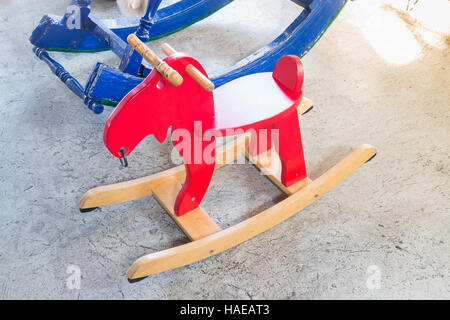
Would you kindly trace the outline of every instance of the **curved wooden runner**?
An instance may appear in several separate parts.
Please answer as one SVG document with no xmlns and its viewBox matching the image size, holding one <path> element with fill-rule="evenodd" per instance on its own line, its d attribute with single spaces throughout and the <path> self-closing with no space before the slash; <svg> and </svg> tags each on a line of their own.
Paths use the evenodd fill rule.
<svg viewBox="0 0 450 320">
<path fill-rule="evenodd" d="M 127 273 L 128 278 L 133 279 L 139 278 L 180 267 L 206 258 L 231 248 L 271 228 L 292 216 L 324 195 L 358 168 L 376 154 L 376 149 L 369 145 L 362 145 L 316 180 L 308 184 L 303 188 L 272 207 L 236 225 L 198 240 L 169 249 L 146 255 L 138 259 L 130 268 Z"/>
</svg>

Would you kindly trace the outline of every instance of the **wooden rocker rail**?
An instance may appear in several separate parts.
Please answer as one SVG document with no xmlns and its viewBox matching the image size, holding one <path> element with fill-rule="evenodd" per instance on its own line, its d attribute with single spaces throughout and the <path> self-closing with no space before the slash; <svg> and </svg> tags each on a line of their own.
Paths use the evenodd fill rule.
<svg viewBox="0 0 450 320">
<path fill-rule="evenodd" d="M 136 260 L 127 272 L 128 278 L 135 279 L 181 267 L 209 257 L 229 249 L 259 234 L 264 232 L 289 218 L 318 199 L 333 188 L 376 154 L 376 148 L 366 144 L 359 147 L 349 155 L 317 179 L 310 183 L 300 190 L 272 207 L 232 227 L 180 246 L 146 255 Z"/>
</svg>

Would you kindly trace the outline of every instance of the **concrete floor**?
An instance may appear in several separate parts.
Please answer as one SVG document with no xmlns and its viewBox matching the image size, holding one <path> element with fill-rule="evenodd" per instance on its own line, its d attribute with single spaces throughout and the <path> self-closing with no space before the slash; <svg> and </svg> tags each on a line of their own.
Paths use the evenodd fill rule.
<svg viewBox="0 0 450 320">
<path fill-rule="evenodd" d="M 443 8 L 435 10 L 433 18 L 420 24 L 413 15 L 420 11 L 403 12 L 406 1 L 371 1 L 350 2 L 322 39 L 303 60 L 306 74 L 305 95 L 315 100 L 315 109 L 300 119 L 309 174 L 314 179 L 361 143 L 370 143 L 378 147 L 378 156 L 324 197 L 289 220 L 240 246 L 201 262 L 150 277 L 133 284 L 128 283 L 124 273 L 132 262 L 141 255 L 187 242 L 186 238 L 152 197 L 103 208 L 83 214 L 78 211 L 77 201 L 90 187 L 136 178 L 172 167 L 169 143 L 160 144 L 152 137 L 145 140 L 131 157 L 129 169 L 120 169 L 118 160 L 108 153 L 102 142 L 103 126 L 110 111 L 95 116 L 50 73 L 47 67 L 34 56 L 27 38 L 44 13 L 63 13 L 67 1 L 2 0 L 0 12 L 1 58 L 0 75 L 0 298 L 113 299 L 250 299 L 395 298 L 450 298 L 450 143 L 450 67 L 449 42 L 445 31 L 423 26 L 428 22 L 435 23 Z M 175 47 L 194 54 L 212 73 L 244 57 L 275 37 L 298 13 L 297 7 L 289 1 L 238 0 L 208 19 L 165 39 Z M 270 206 L 282 198 L 282 194 L 250 165 L 231 165 L 216 173 L 203 205 L 222 227 L 229 226 Z M 54 54 L 66 67 L 84 82 L 96 60 L 117 66 L 118 60 L 110 51 L 96 54 Z M 81 290 L 71 290 L 66 286 L 68 265 L 77 265 L 81 271 Z M 113 1 L 95 0 L 94 10 L 102 17 L 119 15 Z M 157 49 L 163 40 L 151 44 Z"/>
</svg>

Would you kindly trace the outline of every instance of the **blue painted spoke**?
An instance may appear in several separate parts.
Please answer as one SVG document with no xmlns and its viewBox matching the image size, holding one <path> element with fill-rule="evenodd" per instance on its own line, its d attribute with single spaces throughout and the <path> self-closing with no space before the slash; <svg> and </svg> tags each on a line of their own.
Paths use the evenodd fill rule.
<svg viewBox="0 0 450 320">
<path fill-rule="evenodd" d="M 149 20 L 153 20 L 162 1 L 163 0 L 149 0 L 145 15 L 144 14 L 143 19 Z"/>
<path fill-rule="evenodd" d="M 103 106 L 85 95 L 84 89 L 78 81 L 60 64 L 50 57 L 48 53 L 44 50 L 34 46 L 33 50 L 37 57 L 46 63 L 49 67 L 52 72 L 75 94 L 83 100 L 84 104 L 96 114 L 103 112 Z"/>
</svg>

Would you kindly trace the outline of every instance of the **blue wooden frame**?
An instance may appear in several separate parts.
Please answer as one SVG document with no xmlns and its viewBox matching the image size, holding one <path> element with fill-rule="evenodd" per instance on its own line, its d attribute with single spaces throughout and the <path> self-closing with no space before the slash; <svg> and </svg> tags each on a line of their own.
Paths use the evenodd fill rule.
<svg viewBox="0 0 450 320">
<path fill-rule="evenodd" d="M 142 57 L 133 50 L 124 40 L 133 31 L 143 41 L 154 39 L 177 31 L 209 15 L 233 0 L 183 0 L 158 10 L 161 0 L 150 0 L 146 14 L 140 19 L 99 20 L 91 13 L 89 6 L 92 0 L 72 0 L 72 6 L 78 7 L 80 29 L 71 29 L 66 26 L 73 12 L 69 12 L 63 17 L 47 15 L 43 17 L 38 27 L 33 31 L 30 41 L 35 46 L 34 51 L 38 57 L 47 63 L 52 71 L 56 75 L 66 84 L 68 88 L 81 98 L 88 107 L 96 113 L 103 112 L 103 105 L 115 105 L 151 71 L 150 67 L 142 63 Z M 277 61 L 284 55 L 291 54 L 302 56 L 307 53 L 319 39 L 344 6 L 347 0 L 291 0 L 304 8 L 301 13 L 279 37 L 253 54 L 219 73 L 211 76 L 211 79 L 217 87 L 239 77 L 254 73 L 272 71 Z M 84 88 L 59 64 L 49 56 L 46 50 L 61 51 L 96 51 L 110 49 L 122 59 L 118 69 L 102 63 L 96 64 Z"/>
<path fill-rule="evenodd" d="M 48 14 L 44 16 L 30 37 L 30 41 L 33 45 L 48 51 L 79 52 L 94 52 L 111 49 L 110 45 L 101 38 L 104 37 L 95 31 L 98 27 L 104 31 L 109 30 L 116 36 L 124 41 L 129 34 L 136 32 L 141 23 L 141 19 L 137 18 L 101 19 L 96 18 L 90 23 L 84 23 L 86 18 L 93 18 L 89 6 L 92 0 L 72 0 L 72 5 L 80 7 L 81 18 L 82 22 L 80 29 L 69 29 L 66 24 L 69 13 L 62 16 Z M 176 3 L 158 10 L 154 15 L 151 28 L 149 31 L 149 40 L 157 39 L 178 31 L 210 15 L 232 1 L 233 0 L 183 0 Z"/>
</svg>

